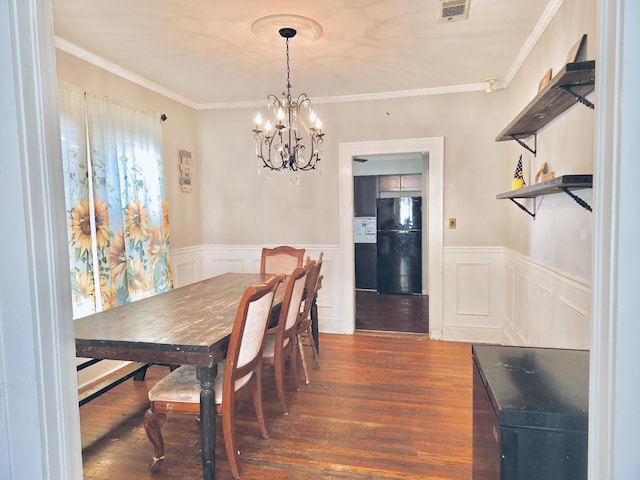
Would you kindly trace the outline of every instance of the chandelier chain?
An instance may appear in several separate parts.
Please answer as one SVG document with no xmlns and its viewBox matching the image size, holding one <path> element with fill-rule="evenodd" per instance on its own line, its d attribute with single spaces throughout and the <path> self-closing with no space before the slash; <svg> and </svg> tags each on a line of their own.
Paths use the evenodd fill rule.
<svg viewBox="0 0 640 480">
<path fill-rule="evenodd" d="M 291 86 L 290 81 L 290 67 L 289 46 L 289 38 L 286 38 L 286 55 L 287 75 L 287 93 L 291 92 L 290 91 Z"/>
</svg>

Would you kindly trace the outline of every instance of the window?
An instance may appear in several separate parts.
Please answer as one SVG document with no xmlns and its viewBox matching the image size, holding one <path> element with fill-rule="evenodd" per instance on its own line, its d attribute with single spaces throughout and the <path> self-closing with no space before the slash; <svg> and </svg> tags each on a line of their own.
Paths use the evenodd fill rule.
<svg viewBox="0 0 640 480">
<path fill-rule="evenodd" d="M 172 286 L 169 252 L 169 224 L 161 152 L 161 127 L 159 115 L 145 112 L 92 93 L 87 93 L 75 86 L 60 81 L 59 86 L 59 104 L 65 187 L 74 318 L 120 305 L 169 290 Z"/>
</svg>

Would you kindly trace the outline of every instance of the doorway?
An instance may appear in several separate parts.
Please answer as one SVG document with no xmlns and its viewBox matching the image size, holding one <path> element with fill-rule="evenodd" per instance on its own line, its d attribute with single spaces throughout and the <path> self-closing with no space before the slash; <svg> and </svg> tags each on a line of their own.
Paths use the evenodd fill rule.
<svg viewBox="0 0 640 480">
<path fill-rule="evenodd" d="M 429 330 L 428 319 L 428 231 L 427 211 L 428 207 L 428 193 L 425 189 L 428 183 L 423 177 L 428 177 L 428 153 L 424 152 L 394 153 L 359 156 L 353 158 L 355 290 L 355 300 L 356 330 L 389 331 L 426 334 Z"/>
<path fill-rule="evenodd" d="M 374 291 L 355 290 L 356 304 L 356 330 L 373 331 L 382 331 L 429 334 L 429 295 L 410 295 L 378 293 Z"/>
<path fill-rule="evenodd" d="M 423 189 L 429 194 L 429 203 L 425 213 L 427 218 L 428 233 L 424 250 L 427 267 L 425 271 L 425 291 L 429 296 L 429 336 L 434 339 L 442 339 L 442 239 L 444 231 L 443 222 L 443 181 L 444 137 L 428 137 L 424 138 L 347 143 L 339 144 L 340 174 L 341 235 L 341 248 L 342 266 L 341 274 L 343 282 L 342 299 L 345 315 L 342 327 L 343 333 L 353 333 L 355 329 L 355 290 L 353 217 L 354 209 L 353 180 L 353 158 L 367 155 L 422 152 L 429 157 L 429 174 L 423 176 Z"/>
</svg>

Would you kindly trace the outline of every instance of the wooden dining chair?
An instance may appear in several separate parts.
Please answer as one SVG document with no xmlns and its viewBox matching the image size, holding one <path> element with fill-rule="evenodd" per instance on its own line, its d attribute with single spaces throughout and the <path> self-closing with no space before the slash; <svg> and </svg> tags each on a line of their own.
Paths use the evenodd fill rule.
<svg viewBox="0 0 640 480">
<path fill-rule="evenodd" d="M 296 346 L 296 327 L 302 301 L 307 274 L 313 263 L 311 263 L 293 270 L 287 285 L 276 325 L 268 329 L 263 350 L 263 360 L 265 365 L 272 365 L 274 369 L 277 395 L 284 414 L 288 414 L 284 385 L 284 371 L 285 363 L 288 359 L 296 389 L 301 389 L 297 367 Z"/>
<path fill-rule="evenodd" d="M 304 350 L 304 346 L 309 346 L 312 348 L 313 356 L 316 366 L 320 367 L 319 356 L 312 330 L 312 325 L 311 312 L 313 305 L 316 300 L 318 289 L 323 256 L 323 252 L 320 252 L 318 260 L 312 265 L 307 276 L 302 310 L 299 316 L 296 329 L 297 340 L 297 344 L 299 348 L 305 379 L 305 384 L 309 384 L 309 378 Z"/>
<path fill-rule="evenodd" d="M 262 403 L 262 349 L 276 289 L 283 279 L 281 275 L 270 278 L 266 283 L 249 287 L 245 290 L 238 309 L 232 330 L 226 359 L 218 364 L 218 373 L 214 381 L 216 413 L 222 417 L 222 427 L 225 446 L 232 474 L 236 479 L 240 479 L 240 468 L 235 436 L 235 406 L 252 396 L 260 430 L 263 438 L 268 438 Z M 196 366 L 182 366 L 172 372 L 157 383 L 149 392 L 150 407 L 144 417 L 144 426 L 148 437 L 155 449 L 149 468 L 152 473 L 158 471 L 164 459 L 164 444 L 160 428 L 166 420 L 166 414 L 170 412 L 196 415 L 200 414 L 200 383 L 196 376 Z"/>
<path fill-rule="evenodd" d="M 262 248 L 260 269 L 260 273 L 265 274 L 282 274 L 289 275 L 296 267 L 302 267 L 304 257 L 305 249 L 296 248 L 289 246 L 279 246 L 272 248 Z"/>
</svg>

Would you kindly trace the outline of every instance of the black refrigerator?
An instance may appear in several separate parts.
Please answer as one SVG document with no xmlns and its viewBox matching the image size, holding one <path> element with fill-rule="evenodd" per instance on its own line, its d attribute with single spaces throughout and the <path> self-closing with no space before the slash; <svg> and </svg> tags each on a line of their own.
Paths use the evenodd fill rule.
<svg viewBox="0 0 640 480">
<path fill-rule="evenodd" d="M 377 229 L 376 233 L 377 255 L 377 292 L 391 294 L 422 294 L 422 201 L 421 197 L 400 197 L 398 198 L 379 198 L 376 202 L 376 215 Z"/>
</svg>

